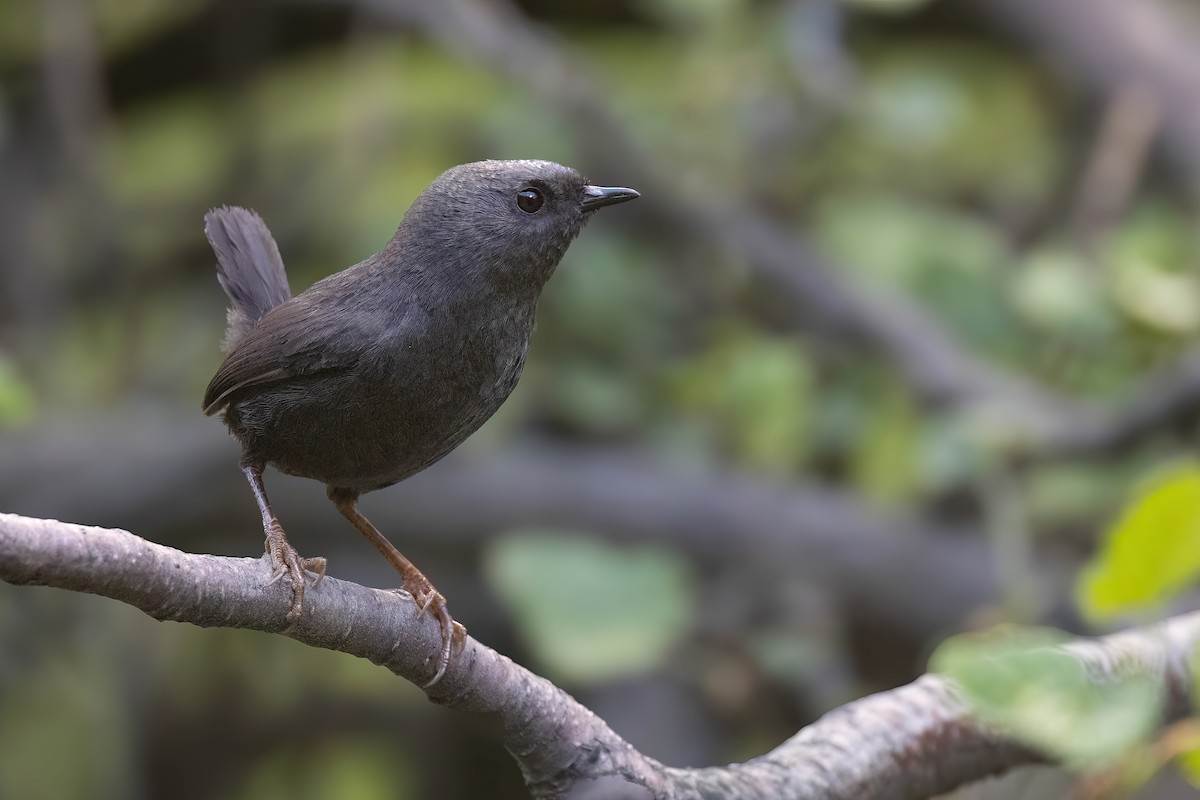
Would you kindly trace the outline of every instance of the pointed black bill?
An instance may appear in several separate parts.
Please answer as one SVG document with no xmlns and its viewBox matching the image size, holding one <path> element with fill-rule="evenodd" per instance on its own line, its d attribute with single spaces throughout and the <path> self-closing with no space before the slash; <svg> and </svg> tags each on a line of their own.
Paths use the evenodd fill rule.
<svg viewBox="0 0 1200 800">
<path fill-rule="evenodd" d="M 639 192 L 629 188 L 613 187 L 602 187 L 589 185 L 584 187 L 581 205 L 585 211 L 591 211 L 602 207 L 619 203 L 634 199 L 640 196 Z"/>
</svg>

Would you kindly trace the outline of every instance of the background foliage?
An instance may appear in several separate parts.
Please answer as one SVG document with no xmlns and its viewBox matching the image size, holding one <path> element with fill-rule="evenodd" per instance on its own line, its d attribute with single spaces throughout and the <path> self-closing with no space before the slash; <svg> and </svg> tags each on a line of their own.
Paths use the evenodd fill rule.
<svg viewBox="0 0 1200 800">
<path fill-rule="evenodd" d="M 179 547 L 253 556 L 260 538 L 250 494 L 236 481 L 236 451 L 217 421 L 197 419 L 201 392 L 216 365 L 225 310 L 200 222 L 209 206 L 252 205 L 276 232 L 295 291 L 381 248 L 414 195 L 447 166 L 480 158 L 541 157 L 577 165 L 598 182 L 646 188 L 645 197 L 592 223 L 546 291 L 527 375 L 504 410 L 440 469 L 495 463 L 552 450 L 568 472 L 585 457 L 632 454 L 652 477 L 614 492 L 607 517 L 570 495 L 537 498 L 554 519 L 515 511 L 498 520 L 452 498 L 412 519 L 401 488 L 369 497 L 365 506 L 402 521 L 385 531 L 428 572 L 475 636 L 570 688 L 637 746 L 674 765 L 711 764 L 754 756 L 841 701 L 914 678 L 945 636 L 1007 622 L 1089 632 L 1184 605 L 1198 568 L 1200 477 L 1190 461 L 1193 403 L 1108 448 L 1055 447 L 1053 432 L 1035 425 L 1053 396 L 1079 422 L 1157 386 L 1147 375 L 1185 373 L 1200 326 L 1200 255 L 1194 181 L 1170 149 L 1154 148 L 1171 119 L 1132 83 L 1101 93 L 996 14 L 947 0 L 632 0 L 562 4 L 527 0 L 494 33 L 496 53 L 412 3 L 197 0 L 0 0 L 0 475 L 0 508 L 123 527 Z M 114 604 L 0 586 L 0 798 L 523 797 L 519 778 L 485 720 L 443 715 L 374 667 L 261 636 L 157 626 Z M 1152 728 L 1143 686 L 1125 687 L 1112 707 L 1069 692 L 1074 676 L 1024 653 L 974 652 L 956 639 L 934 662 L 980 685 L 1003 719 L 1090 773 L 1117 768 L 1144 797 L 1183 797 L 1179 776 L 1131 767 L 1128 754 L 1145 741 L 1087 733 Z M 903 298 L 983 369 L 958 399 L 936 396 L 888 351 L 821 320 L 840 311 L 838 295 L 812 291 L 806 308 L 765 280 L 750 222 L 795 239 L 795 275 L 812 274 L 814 256 L 854 298 Z M 302 553 L 328 555 L 333 574 L 386 587 L 394 580 L 329 509 L 299 513 L 320 487 L 270 476 L 281 518 Z M 707 492 L 674 508 L 682 533 L 639 509 L 690 476 L 705 476 Z M 992 390 L 991 370 L 1048 393 L 1023 406 Z M 911 554 L 871 582 L 852 570 L 880 548 Z M 531 30 L 574 57 L 556 70 L 513 33 Z M 801 561 L 785 545 L 816 530 L 842 536 Z M 751 518 L 786 544 L 776 553 L 757 535 L 710 536 Z M 933 608 L 898 625 L 868 607 Z M 953 563 L 934 581 L 913 580 L 908 564 Z M 1032 778 L 1019 796 L 1061 797 L 1061 785 Z M 1194 43 L 1200 31 L 1183 5 L 1177 35 Z M 719 225 L 695 225 L 696 208 L 717 208 Z M 893 307 L 858 304 L 856 314 L 877 320 Z M 579 481 L 604 498 L 604 470 Z M 1057 715 L 1040 691 L 1077 703 Z M 953 586 L 979 589 L 959 606 Z"/>
</svg>

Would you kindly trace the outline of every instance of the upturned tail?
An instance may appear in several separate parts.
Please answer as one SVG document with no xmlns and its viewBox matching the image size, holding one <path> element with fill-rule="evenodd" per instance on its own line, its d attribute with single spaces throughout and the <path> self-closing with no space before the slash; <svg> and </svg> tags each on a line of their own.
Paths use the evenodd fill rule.
<svg viewBox="0 0 1200 800">
<path fill-rule="evenodd" d="M 218 264 L 218 280 L 230 300 L 226 332 L 221 349 L 227 354 L 247 332 L 251 330 L 268 311 L 290 298 L 290 290 L 279 250 L 267 226 L 255 212 L 241 207 L 221 207 L 209 211 L 205 217 L 205 233 L 215 253 Z"/>
</svg>

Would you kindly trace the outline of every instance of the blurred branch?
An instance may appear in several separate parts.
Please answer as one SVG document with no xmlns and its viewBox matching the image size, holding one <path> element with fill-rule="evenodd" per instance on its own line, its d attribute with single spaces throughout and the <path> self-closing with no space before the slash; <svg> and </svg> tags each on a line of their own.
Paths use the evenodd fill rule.
<svg viewBox="0 0 1200 800">
<path fill-rule="evenodd" d="M 1185 188 L 1200 198 L 1200 105 L 1195 102 L 1200 95 L 1200 54 L 1195 47 L 1196 25 L 1177 10 L 1157 0 L 1140 0 L 1134 4 L 1123 0 L 985 0 L 977 7 L 1024 41 L 1048 63 L 1102 102 L 1136 88 L 1157 111 L 1162 151 L 1179 170 L 1176 175 Z"/>
<path fill-rule="evenodd" d="M 431 700 L 451 708 L 499 715 L 505 746 L 518 762 L 528 787 L 536 798 L 561 798 L 590 782 L 616 780 L 645 790 L 642 797 L 837 798 L 924 798 L 1042 757 L 972 718 L 949 680 L 930 674 L 905 687 L 867 697 L 829 713 L 763 757 L 720 768 L 674 769 L 642 755 L 565 692 L 468 636 L 443 680 L 427 692 Z M 329 578 L 307 594 L 306 616 L 291 629 L 283 629 L 291 591 L 280 584 L 267 586 L 270 569 L 266 561 L 189 554 L 143 540 L 127 532 L 0 514 L 0 579 L 16 585 L 42 585 L 102 595 L 133 605 L 156 619 L 187 622 L 206 627 L 238 627 L 285 635 L 303 643 L 365 658 L 420 686 L 431 672 L 429 664 L 438 650 L 438 626 L 399 595 Z M 1134 671 L 1159 681 L 1171 713 L 1178 714 L 1188 705 L 1189 658 L 1200 638 L 1200 613 L 1191 613 L 1157 626 L 1066 647 L 1100 687 Z"/>
<path fill-rule="evenodd" d="M 93 257 L 93 252 L 111 250 L 114 240 L 110 193 L 102 180 L 100 144 L 109 121 L 103 82 L 102 56 L 94 32 L 93 8 L 81 0 L 42 0 L 29 6 L 37 12 L 42 44 L 36 79 L 38 94 L 32 123 L 10 124 L 9 91 L 0 92 L 0 214 L 0 335 L 14 341 L 19 337 L 37 338 L 67 298 L 69 277 L 52 265 L 51 251 L 65 246 L 79 248 L 81 261 L 90 269 L 103 260 Z M 46 219 L 57 215 L 55 229 L 69 220 L 75 233 L 66 241 L 45 242 Z M 104 275 L 104 283 L 120 279 L 110 273 Z"/>
<path fill-rule="evenodd" d="M 1139 84 L 1119 88 L 1108 103 L 1098 129 L 1097 137 L 1077 190 L 1071 225 L 1078 233 L 1084 246 L 1095 252 L 1102 238 L 1117 220 L 1134 194 L 1143 175 L 1153 142 L 1158 132 L 1160 112 L 1156 101 Z"/>
<path fill-rule="evenodd" d="M 103 73 L 103 57 L 97 37 L 95 11 L 85 0 L 40 0 L 44 41 L 42 73 L 49 128 L 60 155 L 55 164 L 55 178 L 67 200 L 82 244 L 80 258 L 86 273 L 81 279 L 103 286 L 120 279 L 121 275 L 113 275 L 107 265 L 121 261 L 117 256 L 117 209 L 103 173 L 103 134 L 110 125 Z"/>
<path fill-rule="evenodd" d="M 98 133 L 107 120 L 102 77 L 102 60 L 93 30 L 93 20 L 87 4 L 76 0 L 39 0 L 45 44 L 42 49 L 45 99 L 54 134 L 60 141 L 60 148 L 67 164 L 67 175 L 85 191 L 98 193 L 102 191 L 97 152 L 101 138 Z"/>
<path fill-rule="evenodd" d="M 1048 431 L 1038 440 L 1029 442 L 1020 449 L 1020 454 L 1028 461 L 1046 461 L 1118 454 L 1141 441 L 1193 422 L 1200 413 L 1200 346 L 1185 352 L 1174 361 L 1142 378 L 1132 396 L 1116 409 L 1104 412 L 1094 411 L 1063 420 L 1061 424 Z"/>
</svg>

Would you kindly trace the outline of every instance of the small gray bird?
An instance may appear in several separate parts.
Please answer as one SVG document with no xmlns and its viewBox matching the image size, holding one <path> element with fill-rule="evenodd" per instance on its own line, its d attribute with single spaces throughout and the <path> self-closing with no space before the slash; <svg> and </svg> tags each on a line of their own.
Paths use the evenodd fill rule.
<svg viewBox="0 0 1200 800">
<path fill-rule="evenodd" d="M 263 221 L 251 211 L 233 206 L 208 212 L 205 231 L 217 257 L 219 281 L 230 300 L 224 360 L 206 389 L 202 409 L 209 415 L 219 412 L 244 449 L 241 464 L 261 513 L 275 581 L 287 576 L 294 590 L 288 624 L 301 617 L 307 572 L 324 577 L 325 558 L 302 558 L 288 541 L 268 501 L 261 476 L 265 466 L 323 482 L 334 505 L 396 568 L 408 593 L 442 625 L 443 645 L 430 686 L 442 677 L 450 660 L 453 625 L 444 597 L 356 508 L 360 494 L 389 486 L 428 467 L 454 449 L 494 413 L 515 387 L 524 365 L 539 295 L 567 248 L 595 209 L 639 197 L 634 189 L 591 186 L 576 170 L 548 161 L 479 161 L 447 170 L 418 196 L 384 250 L 292 297 L 279 251 Z"/>
</svg>

